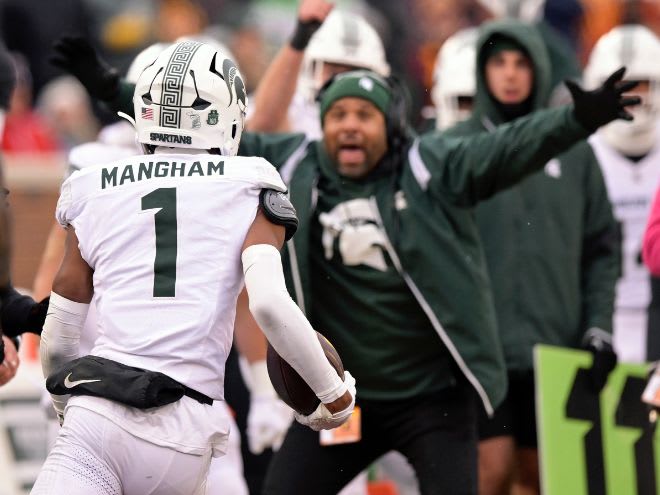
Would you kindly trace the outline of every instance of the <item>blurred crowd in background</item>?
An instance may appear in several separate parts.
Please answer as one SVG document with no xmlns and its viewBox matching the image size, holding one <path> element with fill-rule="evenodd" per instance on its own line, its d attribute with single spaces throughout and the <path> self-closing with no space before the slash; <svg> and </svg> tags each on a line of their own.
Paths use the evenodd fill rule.
<svg viewBox="0 0 660 495">
<path fill-rule="evenodd" d="M 4 0 L 0 5 L 0 36 L 13 56 L 18 80 L 4 130 L 3 148 L 6 153 L 65 151 L 77 144 L 94 140 L 100 127 L 117 118 L 90 100 L 81 85 L 48 62 L 53 42 L 65 33 L 82 34 L 95 42 L 103 57 L 113 66 L 125 70 L 137 53 L 154 42 L 170 42 L 182 36 L 204 33 L 224 43 L 233 53 L 246 80 L 248 92 L 254 91 L 271 58 L 287 38 L 295 22 L 296 1 L 290 0 L 62 0 L 55 5 L 46 0 Z M 387 58 L 395 73 L 408 83 L 413 98 L 413 122 L 422 119 L 422 109 L 431 105 L 430 89 L 433 83 L 433 68 L 438 50 L 446 39 L 461 29 L 477 25 L 500 14 L 488 0 L 351 0 L 338 2 L 338 7 L 362 13 L 380 33 L 385 43 Z M 547 0 L 543 8 L 543 21 L 556 31 L 573 52 L 577 61 L 583 66 L 595 41 L 613 27 L 623 23 L 641 23 L 660 34 L 660 2 L 652 0 Z"/>
</svg>

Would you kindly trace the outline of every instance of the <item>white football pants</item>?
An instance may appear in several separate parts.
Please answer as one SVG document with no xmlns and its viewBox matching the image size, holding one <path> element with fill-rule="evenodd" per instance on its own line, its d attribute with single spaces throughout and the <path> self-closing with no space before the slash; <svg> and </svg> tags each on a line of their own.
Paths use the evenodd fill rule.
<svg viewBox="0 0 660 495">
<path fill-rule="evenodd" d="M 71 407 L 67 410 L 66 421 L 55 444 L 43 466 L 31 493 L 35 495 L 185 495 L 201 495 L 206 493 L 206 479 L 211 458 L 211 448 L 206 455 L 194 455 L 181 453 L 169 448 L 159 446 L 136 437 L 125 431 L 103 416 L 82 407 Z"/>
</svg>

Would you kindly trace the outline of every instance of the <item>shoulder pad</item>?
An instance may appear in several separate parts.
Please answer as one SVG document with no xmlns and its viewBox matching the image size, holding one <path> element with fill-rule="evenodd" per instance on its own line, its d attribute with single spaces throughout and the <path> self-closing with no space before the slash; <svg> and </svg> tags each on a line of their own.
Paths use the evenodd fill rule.
<svg viewBox="0 0 660 495">
<path fill-rule="evenodd" d="M 260 196 L 260 205 L 269 221 L 275 224 L 284 226 L 286 231 L 285 240 L 287 241 L 293 237 L 298 227 L 298 220 L 296 211 L 289 199 L 284 193 L 271 189 L 262 189 Z"/>
</svg>

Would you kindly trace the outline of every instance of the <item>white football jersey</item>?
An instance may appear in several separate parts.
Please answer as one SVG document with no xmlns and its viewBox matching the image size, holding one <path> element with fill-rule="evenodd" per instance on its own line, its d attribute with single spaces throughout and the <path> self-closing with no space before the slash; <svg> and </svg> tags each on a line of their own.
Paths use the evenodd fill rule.
<svg viewBox="0 0 660 495">
<path fill-rule="evenodd" d="M 236 299 L 242 286 L 241 247 L 258 208 L 258 197 L 262 188 L 287 190 L 275 168 L 261 157 L 227 157 L 187 151 L 138 156 L 80 170 L 64 182 L 57 208 L 57 219 L 63 225 L 72 224 L 76 231 L 82 256 L 93 269 L 99 335 L 91 353 L 129 365 L 162 372 L 188 386 L 218 400 L 223 398 L 224 366 L 232 341 Z"/>
<path fill-rule="evenodd" d="M 644 158 L 637 162 L 631 161 L 608 145 L 598 133 L 591 136 L 589 141 L 600 164 L 615 217 L 621 224 L 623 231 L 622 257 L 623 257 L 622 276 L 617 283 L 615 308 L 620 309 L 646 309 L 650 300 L 650 292 L 649 273 L 641 259 L 642 241 L 652 202 L 660 180 L 660 133 L 659 131 L 656 145 Z"/>
<path fill-rule="evenodd" d="M 123 146 L 113 145 L 103 142 L 98 141 L 81 144 L 71 149 L 68 159 L 68 167 L 66 173 L 65 178 L 69 177 L 73 172 L 87 168 L 91 166 L 101 166 L 98 159 L 102 159 L 105 162 L 113 161 L 130 157 L 139 152 L 137 145 L 129 146 Z M 79 355 L 84 356 L 90 354 L 97 336 L 98 337 L 95 299 L 93 298 L 90 304 L 84 326 L 81 332 L 79 347 Z M 50 408 L 50 399 L 48 404 Z M 124 123 L 129 126 L 128 122 Z"/>
</svg>

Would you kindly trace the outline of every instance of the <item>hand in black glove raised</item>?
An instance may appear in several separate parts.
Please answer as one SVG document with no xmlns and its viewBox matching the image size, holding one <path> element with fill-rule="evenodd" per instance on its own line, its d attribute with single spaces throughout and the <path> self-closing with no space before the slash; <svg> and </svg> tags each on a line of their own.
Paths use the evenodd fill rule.
<svg viewBox="0 0 660 495">
<path fill-rule="evenodd" d="M 639 104 L 641 100 L 638 96 L 624 97 L 623 94 L 637 86 L 638 81 L 622 81 L 626 68 L 622 67 L 610 75 L 600 87 L 591 91 L 586 91 L 572 81 L 564 81 L 571 94 L 574 105 L 574 114 L 579 123 L 592 132 L 599 127 L 617 119 L 632 121 L 634 117 L 626 111 L 626 107 Z"/>
<path fill-rule="evenodd" d="M 605 386 L 611 371 L 616 367 L 617 361 L 617 356 L 612 346 L 611 335 L 604 331 L 598 328 L 592 328 L 585 334 L 582 344 L 582 348 L 592 353 L 593 361 L 590 371 L 590 380 L 593 391 L 599 393 Z"/>
<path fill-rule="evenodd" d="M 76 77 L 93 97 L 105 102 L 113 100 L 119 94 L 120 82 L 118 71 L 101 59 L 87 39 L 76 36 L 63 36 L 56 41 L 53 46 L 54 53 L 49 60 L 52 64 L 70 73 Z"/>
</svg>

